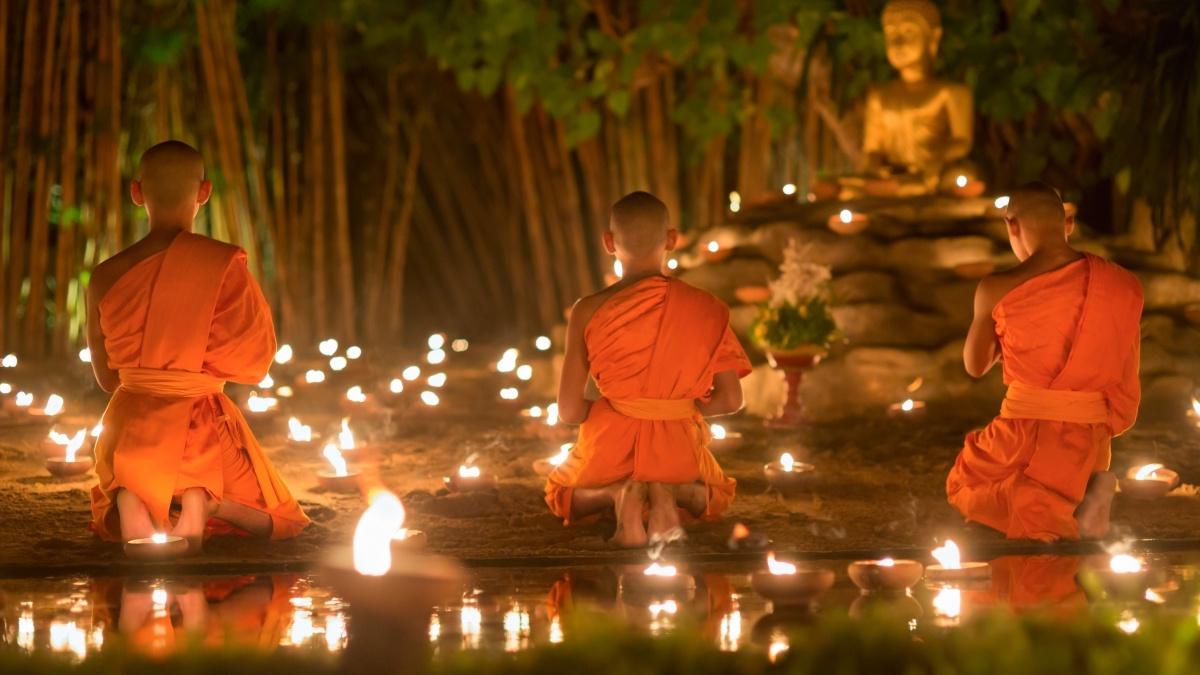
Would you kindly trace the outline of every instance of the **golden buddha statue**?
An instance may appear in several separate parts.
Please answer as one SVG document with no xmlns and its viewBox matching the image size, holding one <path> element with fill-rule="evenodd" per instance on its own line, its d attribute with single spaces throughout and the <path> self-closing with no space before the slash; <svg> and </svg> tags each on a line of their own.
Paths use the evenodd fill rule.
<svg viewBox="0 0 1200 675">
<path fill-rule="evenodd" d="M 841 178 L 841 198 L 847 199 L 867 194 L 909 196 L 952 190 L 959 175 L 976 178 L 965 162 L 973 141 L 973 99 L 969 88 L 961 83 L 943 81 L 934 77 L 933 66 L 942 34 L 939 10 L 930 0 L 890 0 L 882 12 L 882 22 L 888 60 L 899 73 L 900 78 L 869 90 L 866 104 L 860 174 Z"/>
</svg>

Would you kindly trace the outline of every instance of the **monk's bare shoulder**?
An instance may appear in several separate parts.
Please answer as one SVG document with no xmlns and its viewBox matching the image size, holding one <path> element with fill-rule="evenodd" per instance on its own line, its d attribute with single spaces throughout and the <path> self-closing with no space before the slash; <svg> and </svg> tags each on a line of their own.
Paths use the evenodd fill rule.
<svg viewBox="0 0 1200 675">
<path fill-rule="evenodd" d="M 707 291 L 687 283 L 677 278 L 672 278 L 670 282 L 680 288 L 680 292 L 690 297 L 695 306 L 704 307 L 713 312 L 722 313 L 727 315 L 729 311 L 728 305 L 718 297 Z"/>
<path fill-rule="evenodd" d="M 975 307 L 977 315 L 990 314 L 999 303 L 1011 290 L 1025 281 L 1029 277 L 1020 273 L 1018 268 L 990 274 L 981 279 L 977 287 L 975 299 Z"/>
<path fill-rule="evenodd" d="M 581 329 L 587 325 L 593 315 L 607 300 L 619 290 L 618 285 L 613 285 L 587 296 L 582 297 L 572 306 L 570 317 L 571 324 L 577 326 Z"/>
</svg>

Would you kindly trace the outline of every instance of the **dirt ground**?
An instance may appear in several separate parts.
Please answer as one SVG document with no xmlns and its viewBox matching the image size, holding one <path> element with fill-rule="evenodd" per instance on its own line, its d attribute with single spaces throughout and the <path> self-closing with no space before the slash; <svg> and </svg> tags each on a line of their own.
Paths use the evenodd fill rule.
<svg viewBox="0 0 1200 675">
<path fill-rule="evenodd" d="M 944 500 L 944 481 L 966 431 L 989 420 L 999 402 L 932 402 L 924 418 L 892 419 L 883 414 L 791 432 L 768 431 L 757 418 L 732 418 L 726 425 L 745 434 L 743 446 L 716 455 L 727 472 L 739 481 L 737 499 L 722 521 L 692 525 L 686 553 L 699 558 L 720 556 L 733 523 L 741 522 L 771 538 L 779 549 L 799 554 L 829 554 L 926 548 L 948 535 L 977 548 L 1005 547 L 998 536 L 981 528 L 966 527 Z M 535 459 L 553 455 L 562 441 L 519 416 L 520 407 L 549 401 L 548 395 L 507 403 L 496 396 L 501 387 L 518 384 L 514 378 L 490 372 L 483 361 L 488 352 L 461 357 L 444 369 L 449 376 L 437 409 L 420 404 L 418 387 L 410 384 L 397 407 L 388 414 L 353 418 L 352 427 L 370 443 L 350 459 L 404 499 L 411 526 L 426 531 L 431 549 L 477 563 L 514 564 L 615 559 L 629 556 L 613 550 L 605 541 L 613 526 L 606 522 L 565 529 L 547 510 L 542 500 L 544 481 L 531 470 Z M 118 570 L 132 567 L 117 545 L 101 542 L 87 528 L 92 475 L 78 480 L 53 478 L 44 470 L 39 442 L 47 427 L 0 425 L 0 576 L 101 568 Z M 296 450 L 285 443 L 283 418 L 261 430 L 258 437 L 315 523 L 294 541 L 269 542 L 237 537 L 214 538 L 188 566 L 209 569 L 310 567 L 327 551 L 348 542 L 364 502 L 360 495 L 324 492 L 316 485 L 315 472 L 326 467 L 317 447 Z M 1115 470 L 1154 460 L 1178 470 L 1185 485 L 1166 499 L 1138 502 L 1119 495 L 1114 510 L 1115 536 L 1142 539 L 1195 539 L 1200 531 L 1200 502 L 1189 484 L 1200 483 L 1200 431 L 1191 421 L 1144 421 L 1113 444 Z M 344 374 L 313 392 L 298 391 L 288 410 L 319 430 L 333 427 L 340 416 L 337 401 L 350 384 L 371 380 L 366 374 Z M 807 490 L 785 496 L 768 488 L 761 466 L 784 450 L 818 467 Z M 474 452 L 479 465 L 499 478 L 494 493 L 445 494 L 441 478 Z M 75 370 L 51 379 L 66 391 L 71 413 L 84 408 L 97 417 L 106 399 L 91 388 Z M 552 391 L 548 365 L 540 364 L 530 390 Z M 378 377 L 394 377 L 400 367 L 373 368 Z M 236 399 L 246 390 L 230 388 Z"/>
</svg>

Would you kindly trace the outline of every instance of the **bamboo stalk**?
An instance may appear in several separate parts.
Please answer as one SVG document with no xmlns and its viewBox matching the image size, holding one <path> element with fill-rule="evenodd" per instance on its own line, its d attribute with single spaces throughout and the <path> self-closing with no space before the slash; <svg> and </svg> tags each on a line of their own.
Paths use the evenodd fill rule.
<svg viewBox="0 0 1200 675">
<path fill-rule="evenodd" d="M 537 288 L 539 328 L 545 329 L 557 323 L 558 312 L 553 291 L 551 274 L 548 266 L 550 262 L 544 224 L 541 215 L 540 204 L 534 182 L 532 163 L 521 117 L 511 90 L 507 90 L 508 115 L 510 131 L 516 151 L 525 218 L 528 229 L 533 256 L 532 260 Z"/>
<path fill-rule="evenodd" d="M 9 30 L 10 0 L 0 0 L 0 129 L 7 129 L 7 109 Z M 0 133 L 0 263 L 4 263 L 6 271 L 11 263 L 11 258 L 6 260 L 4 243 L 10 239 L 12 223 L 8 216 L 7 200 L 8 188 L 8 159 L 6 144 L 7 133 Z M 5 272 L 0 272 L 0 349 L 6 349 L 8 345 L 8 327 L 6 307 L 8 276 Z"/>
<path fill-rule="evenodd" d="M 314 27 L 310 32 L 310 42 L 309 119 L 310 143 L 305 166 L 311 172 L 307 182 L 310 201 L 306 221 L 313 244 L 309 253 L 312 272 L 313 322 L 311 326 L 315 336 L 317 330 L 324 334 L 328 327 L 326 311 L 326 292 L 327 284 L 324 227 L 325 221 L 325 165 L 323 133 L 325 108 L 322 104 L 322 96 L 325 91 L 324 43 Z"/>
<path fill-rule="evenodd" d="M 26 7 L 26 14 L 22 55 L 21 84 L 18 107 L 18 132 L 15 159 L 12 217 L 10 223 L 9 241 L 10 253 L 7 270 L 9 292 L 5 299 L 4 323 L 12 328 L 16 325 L 21 288 L 26 266 L 25 234 L 29 212 L 29 176 L 32 160 L 30 156 L 30 140 L 35 134 L 32 117 L 36 84 L 35 59 L 36 40 L 40 2 L 29 2 Z M 14 336 L 9 342 L 19 344 L 18 336 Z"/>
<path fill-rule="evenodd" d="M 336 230 L 334 235 L 337 260 L 336 273 L 339 300 L 338 305 L 342 335 L 352 342 L 356 339 L 355 310 L 353 283 L 353 262 L 350 245 L 348 194 L 346 176 L 346 157 L 344 133 L 344 108 L 342 76 L 337 33 L 333 21 L 325 21 L 324 28 L 327 53 L 329 111 L 331 151 L 334 184 L 334 203 Z"/>
<path fill-rule="evenodd" d="M 73 273 L 77 265 L 76 250 L 76 232 L 79 225 L 78 208 L 76 204 L 76 191 L 78 152 L 78 123 L 77 116 L 78 94 L 78 82 L 81 65 L 80 44 L 80 10 L 77 0 L 67 0 L 66 9 L 68 27 L 64 93 L 65 112 L 63 118 L 61 172 L 61 209 L 58 237 L 55 275 L 54 352 L 64 354 L 70 343 L 70 315 L 68 311 L 69 294 Z"/>
</svg>

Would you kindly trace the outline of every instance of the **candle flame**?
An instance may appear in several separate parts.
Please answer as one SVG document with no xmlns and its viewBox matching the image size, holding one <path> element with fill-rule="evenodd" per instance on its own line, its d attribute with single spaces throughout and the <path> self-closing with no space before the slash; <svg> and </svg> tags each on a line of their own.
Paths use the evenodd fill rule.
<svg viewBox="0 0 1200 675">
<path fill-rule="evenodd" d="M 81 362 L 87 363 L 91 363 L 92 360 L 90 348 L 86 348 L 81 349 L 79 353 L 79 358 Z"/>
<path fill-rule="evenodd" d="M 968 180 L 966 176 L 961 174 L 956 177 L 955 181 L 956 187 L 963 188 L 967 186 Z"/>
<path fill-rule="evenodd" d="M 288 398 L 293 396 L 293 391 L 291 387 L 286 385 L 278 387 L 275 391 L 276 395 L 280 397 Z"/>
<path fill-rule="evenodd" d="M 101 421 L 91 428 L 90 435 L 94 438 L 98 438 L 102 434 L 103 430 L 103 425 L 102 421 Z"/>
<path fill-rule="evenodd" d="M 727 437 L 727 432 L 724 426 L 720 424 L 712 424 L 710 427 L 711 436 L 713 440 L 723 440 Z"/>
<path fill-rule="evenodd" d="M 446 359 L 446 352 L 440 348 L 429 352 L 426 357 L 427 362 L 432 365 L 437 365 L 443 363 Z"/>
<path fill-rule="evenodd" d="M 458 476 L 461 478 L 477 478 L 481 476 L 481 471 L 480 467 L 476 466 L 461 465 L 458 469 Z"/>
<path fill-rule="evenodd" d="M 460 338 L 453 341 L 451 346 L 453 351 L 457 353 L 466 352 L 469 348 L 469 341 L 465 339 Z"/>
<path fill-rule="evenodd" d="M 997 197 L 994 201 L 994 205 L 996 209 L 1003 209 L 1007 207 L 1010 200 L 1009 196 L 1006 195 L 1002 195 Z"/>
<path fill-rule="evenodd" d="M 328 443 L 324 448 L 323 455 L 332 466 L 337 477 L 343 477 L 348 476 L 347 463 L 336 445 L 332 443 Z"/>
<path fill-rule="evenodd" d="M 280 346 L 274 357 L 274 361 L 278 364 L 285 364 L 292 360 L 293 356 L 293 350 L 291 346 L 285 343 L 284 345 Z"/>
<path fill-rule="evenodd" d="M 306 370 L 305 377 L 305 382 L 311 384 L 325 382 L 326 376 L 323 371 L 316 369 Z"/>
<path fill-rule="evenodd" d="M 853 213 L 848 209 L 844 209 L 840 211 L 839 216 L 840 221 L 844 224 L 848 224 L 852 221 L 853 217 Z"/>
<path fill-rule="evenodd" d="M 643 570 L 643 574 L 646 576 L 671 577 L 676 576 L 677 572 L 677 568 L 673 565 L 661 565 L 658 561 L 654 561 Z"/>
<path fill-rule="evenodd" d="M 516 400 L 519 395 L 519 390 L 514 387 L 506 387 L 500 390 L 500 397 L 505 400 Z"/>
<path fill-rule="evenodd" d="M 1191 403 L 1193 414 L 1200 416 L 1200 401 L 1193 396 Z"/>
<path fill-rule="evenodd" d="M 320 342 L 318 348 L 320 353 L 325 356 L 333 356 L 338 350 L 338 341 L 333 338 L 329 338 Z"/>
<path fill-rule="evenodd" d="M 354 435 L 348 424 L 348 418 L 342 417 L 340 425 L 340 430 L 338 436 L 338 443 L 340 450 L 349 451 L 356 449 L 356 443 Z"/>
<path fill-rule="evenodd" d="M 548 426 L 556 426 L 559 421 L 559 407 L 557 403 L 552 403 L 547 406 L 545 424 Z"/>
<path fill-rule="evenodd" d="M 436 333 L 429 336 L 427 340 L 427 345 L 430 351 L 443 349 L 446 339 L 445 335 L 441 333 Z"/>
<path fill-rule="evenodd" d="M 951 587 L 947 587 L 941 589 L 934 598 L 932 603 L 936 614 L 939 616 L 952 619 L 956 619 L 960 617 L 962 608 L 962 597 L 961 590 Z"/>
<path fill-rule="evenodd" d="M 675 258 L 669 258 L 667 262 L 667 266 L 669 270 L 676 270 L 679 266 L 679 261 Z"/>
<path fill-rule="evenodd" d="M 956 543 L 952 540 L 948 540 L 940 547 L 933 549 L 932 555 L 944 569 L 961 569 L 960 551 Z"/>
<path fill-rule="evenodd" d="M 52 428 L 47 435 L 54 444 L 66 446 L 70 441 L 70 437 L 64 433 L 58 431 Z"/>
<path fill-rule="evenodd" d="M 375 495 L 361 517 L 355 529 L 353 540 L 353 554 L 355 570 L 361 574 L 371 576 L 381 576 L 387 573 L 392 564 L 391 541 L 396 532 L 402 528 L 405 520 L 405 509 L 397 496 L 383 489 Z"/>
<path fill-rule="evenodd" d="M 362 349 L 358 346 L 352 346 L 346 349 L 345 355 L 348 359 L 352 360 L 356 360 L 360 358 L 362 354 Z"/>
<path fill-rule="evenodd" d="M 0 394 L 6 395 L 12 392 L 12 385 L 6 382 L 0 382 Z"/>
<path fill-rule="evenodd" d="M 707 245 L 707 250 L 712 253 L 717 253 L 720 249 L 720 244 L 715 240 L 710 240 Z"/>
<path fill-rule="evenodd" d="M 440 400 L 436 393 L 429 391 L 421 391 L 420 397 L 423 403 L 431 407 L 439 405 Z"/>
<path fill-rule="evenodd" d="M 527 409 L 526 413 L 530 418 L 535 419 L 542 417 L 543 411 L 541 407 L 536 405 Z"/>
<path fill-rule="evenodd" d="M 535 347 L 540 351 L 547 351 L 551 349 L 552 345 L 551 338 L 543 335 L 536 338 L 535 343 Z"/>
<path fill-rule="evenodd" d="M 346 397 L 350 402 L 358 404 L 365 403 L 367 398 L 360 385 L 356 385 L 349 388 L 346 393 Z"/>
<path fill-rule="evenodd" d="M 395 378 L 390 381 L 389 385 L 389 389 L 393 394 L 397 394 L 402 393 L 404 389 L 403 380 L 400 378 Z"/>
<path fill-rule="evenodd" d="M 767 564 L 769 572 L 773 575 L 791 575 L 796 574 L 798 568 L 794 564 L 782 561 L 777 561 L 773 551 L 768 553 L 767 558 Z"/>
<path fill-rule="evenodd" d="M 1129 574 L 1141 572 L 1143 568 L 1141 561 L 1129 554 L 1118 554 L 1111 557 L 1110 562 L 1110 568 L 1112 572 L 1119 574 Z"/>
<path fill-rule="evenodd" d="M 345 369 L 348 365 L 348 360 L 343 356 L 335 356 L 330 359 L 329 364 L 330 368 L 335 372 L 339 372 Z"/>
<path fill-rule="evenodd" d="M 505 373 L 509 373 L 516 369 L 517 365 L 516 361 L 520 353 L 514 348 L 508 348 L 503 354 L 496 367 L 498 372 Z"/>
<path fill-rule="evenodd" d="M 269 389 L 274 387 L 274 380 L 268 372 L 263 378 L 257 385 L 260 389 Z"/>
<path fill-rule="evenodd" d="M 419 366 L 411 365 L 402 370 L 401 377 L 406 381 L 414 381 L 420 376 L 421 370 Z"/>
<path fill-rule="evenodd" d="M 883 567 L 895 567 L 895 560 L 889 557 L 879 560 L 876 564 Z"/>
<path fill-rule="evenodd" d="M 289 439 L 298 442 L 312 442 L 312 430 L 310 426 L 303 424 L 295 417 L 290 417 L 288 421 L 289 435 Z"/>
<path fill-rule="evenodd" d="M 911 399 L 907 399 L 903 401 L 900 407 L 905 412 L 910 412 L 914 409 L 915 405 L 914 401 Z"/>
<path fill-rule="evenodd" d="M 526 364 L 518 367 L 516 371 L 516 374 L 519 380 L 524 381 L 532 380 L 533 372 L 532 366 Z"/>
<path fill-rule="evenodd" d="M 557 467 L 561 465 L 569 456 L 570 452 L 573 447 L 574 443 L 565 443 L 560 446 L 560 451 L 548 460 L 550 464 Z"/>
<path fill-rule="evenodd" d="M 780 457 L 779 462 L 781 467 L 784 472 L 792 472 L 794 467 L 794 458 L 790 453 L 784 452 Z"/>
<path fill-rule="evenodd" d="M 251 413 L 264 413 L 276 407 L 278 402 L 274 397 L 263 397 L 258 395 L 256 391 L 251 393 L 247 400 L 247 406 Z"/>
<path fill-rule="evenodd" d="M 431 375 L 427 380 L 427 384 L 432 387 L 436 388 L 440 388 L 444 386 L 447 380 L 447 377 L 446 373 L 441 372 Z"/>
<path fill-rule="evenodd" d="M 19 390 L 15 397 L 15 405 L 19 407 L 28 407 L 32 405 L 33 401 L 33 394 Z"/>
<path fill-rule="evenodd" d="M 620 260 L 614 260 L 613 267 L 613 272 L 615 276 L 619 279 L 623 278 L 624 272 L 623 265 Z"/>
<path fill-rule="evenodd" d="M 678 610 L 678 606 L 675 600 L 669 599 L 662 602 L 651 602 L 648 606 L 648 610 L 652 616 L 656 617 L 662 614 L 675 615 Z"/>
<path fill-rule="evenodd" d="M 794 195 L 797 189 L 795 184 L 791 183 L 786 183 L 782 188 L 782 192 L 786 195 Z"/>
<path fill-rule="evenodd" d="M 4 356 L 3 359 L 0 359 L 0 367 L 9 368 L 15 368 L 18 364 L 18 360 L 16 355 L 11 353 Z"/>
<path fill-rule="evenodd" d="M 1160 469 L 1164 468 L 1163 464 L 1155 463 L 1147 464 L 1139 468 L 1135 474 L 1135 480 L 1155 480 L 1159 479 L 1156 472 Z"/>
<path fill-rule="evenodd" d="M 65 462 L 75 462 L 77 453 L 82 446 L 86 438 L 87 429 L 81 429 L 71 437 L 66 445 L 65 454 Z"/>
<path fill-rule="evenodd" d="M 157 544 L 163 544 L 167 543 L 167 534 L 160 532 L 156 532 L 152 534 L 151 539 L 152 543 Z"/>
<path fill-rule="evenodd" d="M 1167 600 L 1161 594 L 1152 589 L 1146 589 L 1144 596 L 1144 600 L 1157 604 L 1163 604 Z"/>
<path fill-rule="evenodd" d="M 52 416 L 60 414 L 63 410 L 64 406 L 64 399 L 57 394 L 51 394 L 48 398 L 44 410 L 44 414 L 48 416 Z"/>
<path fill-rule="evenodd" d="M 1119 629 L 1127 634 L 1132 634 L 1138 631 L 1140 624 L 1139 620 L 1128 610 L 1123 610 L 1117 625 Z"/>
</svg>

